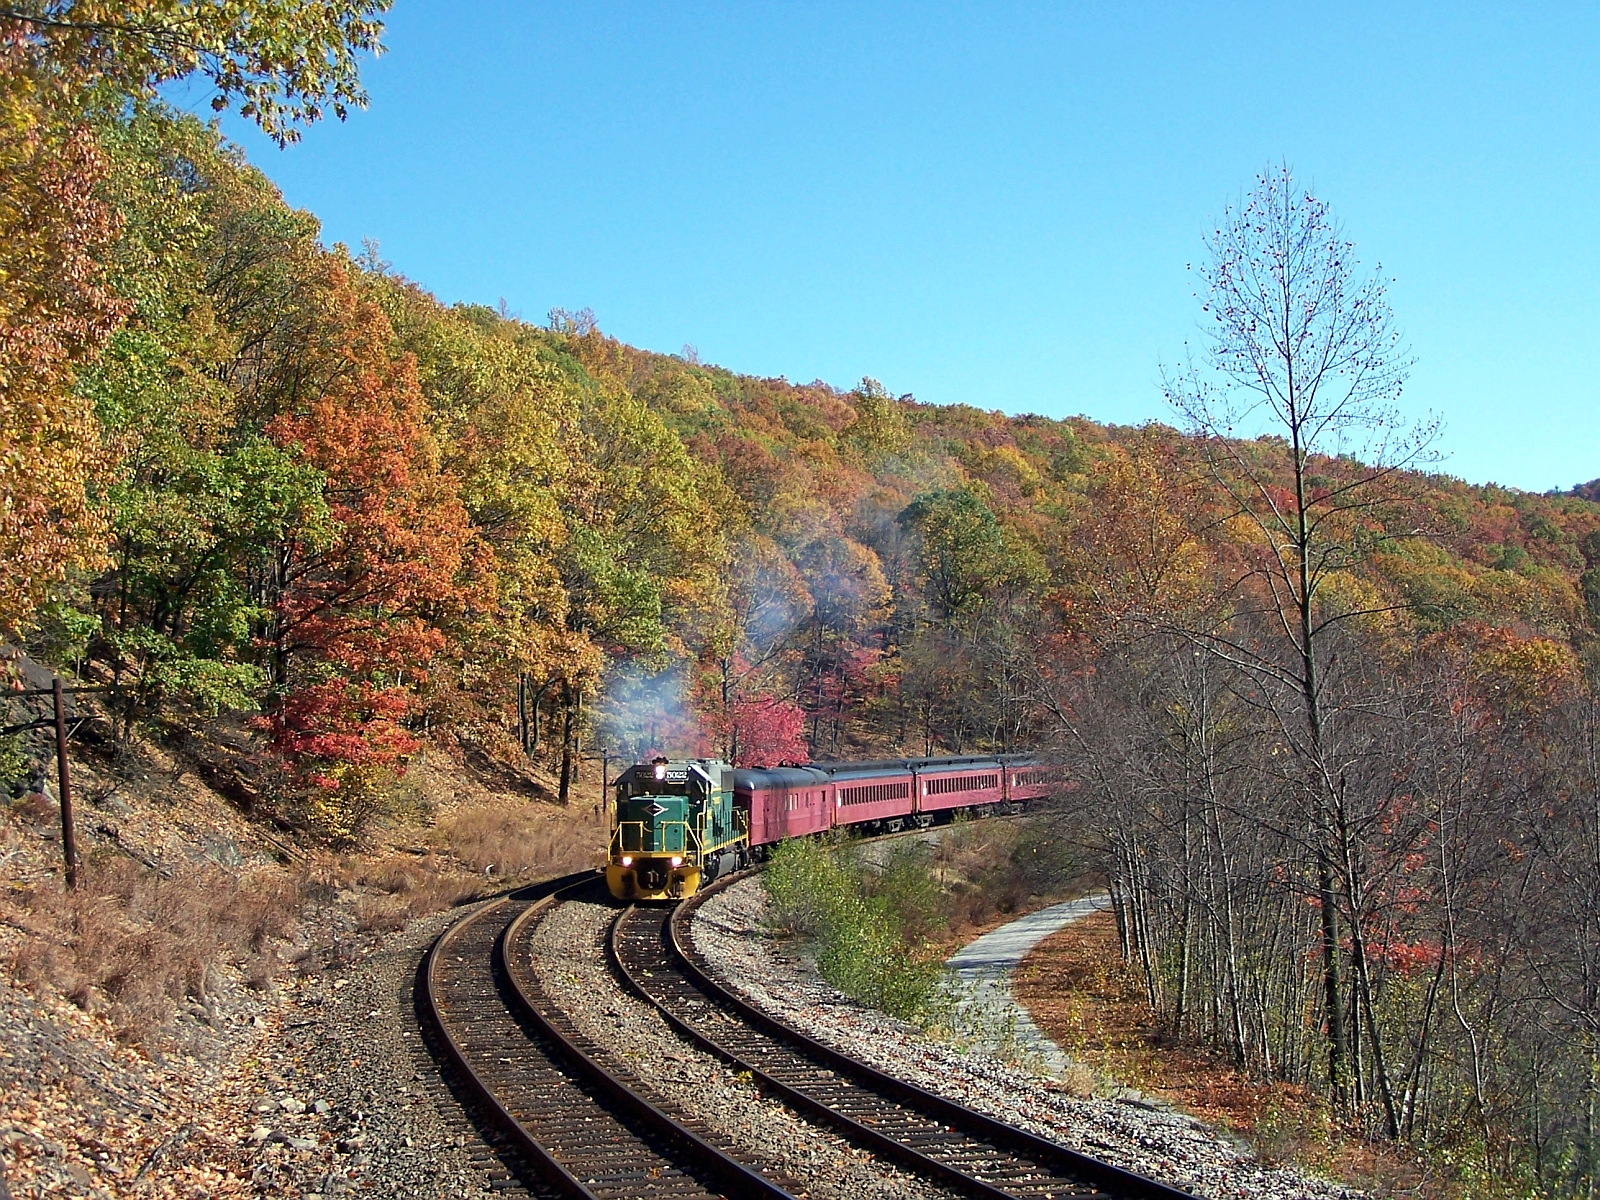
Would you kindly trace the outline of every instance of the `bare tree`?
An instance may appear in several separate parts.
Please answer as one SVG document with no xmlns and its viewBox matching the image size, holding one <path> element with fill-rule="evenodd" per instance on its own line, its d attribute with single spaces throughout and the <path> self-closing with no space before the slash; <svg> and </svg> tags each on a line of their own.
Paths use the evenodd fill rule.
<svg viewBox="0 0 1600 1200">
<path fill-rule="evenodd" d="M 1229 208 L 1207 241 L 1209 259 L 1201 265 L 1206 342 L 1200 358 L 1164 375 L 1166 397 L 1203 441 L 1210 472 L 1234 506 L 1246 546 L 1235 588 L 1239 600 L 1218 623 L 1191 632 L 1199 646 L 1255 679 L 1290 752 L 1291 786 L 1304 798 L 1321 912 L 1322 988 L 1329 1084 L 1339 1104 L 1349 1102 L 1350 1042 L 1340 976 L 1339 872 L 1351 861 L 1345 775 L 1329 743 L 1328 636 L 1339 623 L 1374 614 L 1383 604 L 1330 596 L 1329 582 L 1353 567 L 1374 538 L 1385 535 L 1385 509 L 1397 499 L 1401 472 L 1428 459 L 1437 425 L 1405 423 L 1394 408 L 1412 362 L 1402 346 L 1379 274 L 1360 275 L 1352 245 L 1324 202 L 1298 184 L 1286 164 L 1268 168 L 1238 206 Z M 1241 617 L 1261 618 L 1274 635 L 1264 643 L 1237 635 Z M 1359 922 L 1350 925 L 1360 970 Z"/>
</svg>

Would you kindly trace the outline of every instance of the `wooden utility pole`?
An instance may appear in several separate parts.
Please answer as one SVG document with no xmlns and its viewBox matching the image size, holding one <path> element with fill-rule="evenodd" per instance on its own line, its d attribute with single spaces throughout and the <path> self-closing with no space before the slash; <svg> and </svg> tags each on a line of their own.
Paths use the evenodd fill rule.
<svg viewBox="0 0 1600 1200">
<path fill-rule="evenodd" d="M 57 676 L 53 682 L 52 689 L 58 770 L 58 787 L 66 886 L 70 889 L 77 889 L 77 856 L 74 819 L 67 746 L 67 737 L 62 680 Z"/>
<path fill-rule="evenodd" d="M 67 743 L 68 739 L 64 698 L 66 693 L 99 693 L 113 690 L 102 686 L 75 686 L 67 689 L 58 675 L 53 678 L 51 686 L 31 688 L 4 695 L 0 699 L 19 699 L 51 695 L 53 702 L 53 717 L 0 727 L 0 736 L 53 727 L 55 732 L 58 774 L 58 794 L 61 819 L 63 852 L 66 884 L 69 889 L 75 889 L 78 881 L 78 859 Z"/>
</svg>

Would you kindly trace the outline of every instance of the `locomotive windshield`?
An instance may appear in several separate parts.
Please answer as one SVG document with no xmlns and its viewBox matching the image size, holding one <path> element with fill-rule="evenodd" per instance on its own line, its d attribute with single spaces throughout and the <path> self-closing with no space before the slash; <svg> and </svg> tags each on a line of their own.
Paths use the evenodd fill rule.
<svg viewBox="0 0 1600 1200">
<path fill-rule="evenodd" d="M 619 801 L 632 798 L 652 796 L 684 796 L 688 794 L 687 781 L 681 778 L 675 782 L 663 780 L 645 779 L 626 780 L 617 784 L 617 797 Z"/>
</svg>

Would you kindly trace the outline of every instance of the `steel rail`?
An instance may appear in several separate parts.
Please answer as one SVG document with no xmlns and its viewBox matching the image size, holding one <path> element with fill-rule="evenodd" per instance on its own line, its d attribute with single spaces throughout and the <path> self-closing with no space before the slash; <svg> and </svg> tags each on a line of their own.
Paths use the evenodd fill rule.
<svg viewBox="0 0 1600 1200">
<path fill-rule="evenodd" d="M 680 974 L 711 1003 L 823 1071 L 852 1081 L 864 1092 L 894 1103 L 945 1128 L 950 1135 L 960 1135 L 1035 1162 L 1057 1176 L 1090 1184 L 1102 1194 L 1136 1200 L 1196 1200 L 1191 1194 L 1071 1149 L 895 1077 L 846 1054 L 786 1024 L 732 992 L 705 969 L 687 938 L 687 924 L 700 903 L 751 872 L 743 872 L 713 883 L 673 909 L 662 925 L 667 968 Z M 817 1107 L 829 1108 L 825 1101 L 813 1096 L 807 1110 L 823 1118 Z M 957 1188 L 970 1187 L 941 1172 L 940 1181 Z M 681 1012 L 674 1027 L 694 1025 Z M 840 1119 L 865 1124 L 851 1116 L 830 1109 Z M 1031 1189 L 1028 1194 L 1074 1194 Z M 746 1061 L 741 1069 L 756 1071 L 757 1064 Z M 656 996 L 649 996 L 659 1009 L 665 1007 Z M 772 1070 L 763 1068 L 762 1075 L 772 1079 Z M 968 1194 L 991 1196 L 995 1193 L 972 1191 Z"/>
<path fill-rule="evenodd" d="M 511 922 L 502 935 L 498 948 L 510 984 L 514 1007 L 539 1033 L 550 1039 L 569 1064 L 609 1097 L 617 1106 L 681 1149 L 685 1155 L 730 1190 L 735 1200 L 761 1196 L 772 1200 L 795 1200 L 792 1195 L 746 1164 L 726 1154 L 635 1090 L 593 1055 L 584 1050 L 574 1032 L 559 1027 L 564 1023 L 526 966 L 531 966 L 531 956 L 513 953 L 530 933 L 534 911 L 530 909 Z M 587 886 L 597 890 L 604 885 L 597 880 Z"/>
<path fill-rule="evenodd" d="M 509 1138 L 518 1151 L 535 1166 L 543 1182 L 554 1185 L 562 1195 L 579 1200 L 596 1200 L 594 1194 L 562 1165 L 548 1148 L 516 1117 L 484 1075 L 480 1074 L 463 1044 L 464 1035 L 445 1016 L 447 1006 L 441 998 L 440 961 L 452 951 L 474 925 L 513 903 L 509 897 L 502 897 L 475 914 L 455 923 L 437 938 L 427 953 L 422 969 L 423 1011 L 446 1054 L 468 1089 L 487 1112 L 498 1133 Z"/>
<path fill-rule="evenodd" d="M 574 1031 L 563 1030 L 519 952 L 538 922 L 572 894 L 595 885 L 594 874 L 586 873 L 547 884 L 548 893 L 530 903 L 525 893 L 502 898 L 450 927 L 432 944 L 420 973 L 421 1005 L 446 1056 L 497 1132 L 509 1139 L 537 1179 L 567 1197 L 596 1200 L 635 1196 L 793 1200 L 792 1195 L 710 1144 L 634 1091 L 580 1046 Z"/>
<path fill-rule="evenodd" d="M 620 948 L 625 928 L 638 912 L 637 906 L 630 906 L 613 921 L 607 941 L 608 957 L 625 987 L 636 996 L 652 1006 L 678 1035 L 736 1069 L 747 1073 L 765 1090 L 805 1115 L 825 1123 L 853 1142 L 924 1175 L 958 1193 L 982 1200 L 1015 1200 L 1012 1194 L 946 1163 L 861 1122 L 820 1099 L 770 1073 L 761 1064 L 718 1041 L 677 1012 L 643 982 L 655 974 L 648 965 L 670 968 L 670 947 L 663 947 L 666 960 L 647 965 L 635 954 Z M 661 921 L 653 932 L 641 931 L 640 937 L 664 941 L 665 921 Z"/>
</svg>

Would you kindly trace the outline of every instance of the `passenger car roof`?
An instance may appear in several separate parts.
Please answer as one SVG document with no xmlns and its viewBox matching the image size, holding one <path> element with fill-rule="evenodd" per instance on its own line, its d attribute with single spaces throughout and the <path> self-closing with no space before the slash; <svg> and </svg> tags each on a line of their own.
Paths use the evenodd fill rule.
<svg viewBox="0 0 1600 1200">
<path fill-rule="evenodd" d="M 734 772 L 736 787 L 755 790 L 823 786 L 830 782 L 873 778 L 906 776 L 912 773 L 942 773 L 951 771 L 993 769 L 1037 761 L 1030 755 L 1007 755 L 1002 757 L 989 756 L 928 757 L 872 760 L 851 762 L 816 762 L 803 767 L 741 768 Z"/>
</svg>

